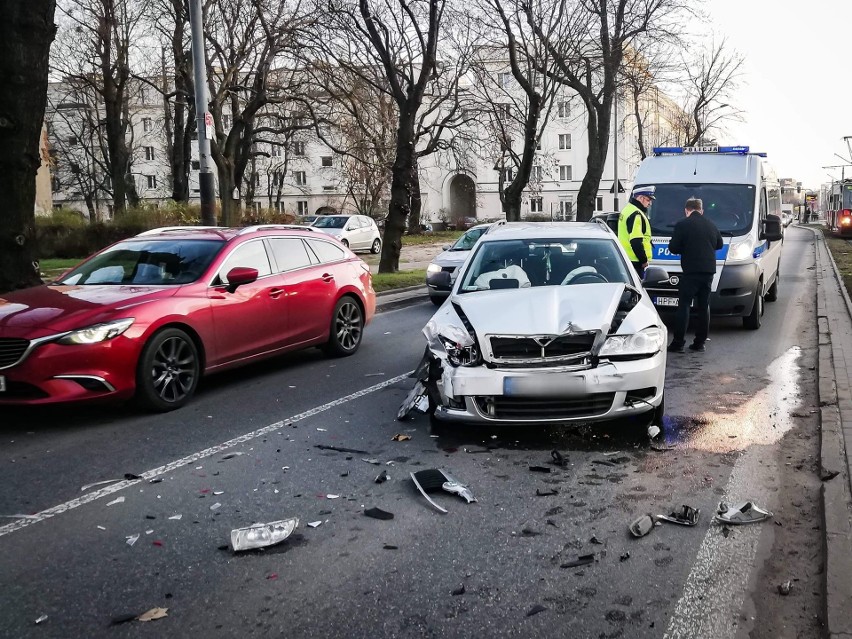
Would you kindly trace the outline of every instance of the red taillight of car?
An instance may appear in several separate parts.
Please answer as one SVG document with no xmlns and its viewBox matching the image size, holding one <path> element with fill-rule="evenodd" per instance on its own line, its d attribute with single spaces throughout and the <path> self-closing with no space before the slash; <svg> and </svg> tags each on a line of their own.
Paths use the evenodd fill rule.
<svg viewBox="0 0 852 639">
<path fill-rule="evenodd" d="M 839 212 L 839 218 L 840 222 L 839 222 L 841 226 L 847 226 L 852 225 L 852 210 L 848 209 L 844 209 Z"/>
</svg>

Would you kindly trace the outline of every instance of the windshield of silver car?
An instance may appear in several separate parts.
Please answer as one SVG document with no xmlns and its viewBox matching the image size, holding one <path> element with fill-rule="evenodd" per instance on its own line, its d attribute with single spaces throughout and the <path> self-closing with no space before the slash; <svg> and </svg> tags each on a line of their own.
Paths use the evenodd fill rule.
<svg viewBox="0 0 852 639">
<path fill-rule="evenodd" d="M 632 283 L 627 266 L 614 241 L 609 239 L 581 238 L 555 239 L 538 239 L 492 241 L 481 243 L 472 258 L 459 289 L 461 293 L 493 289 L 522 288 L 557 285 L 572 285 L 602 283 Z"/>
<path fill-rule="evenodd" d="M 201 276 L 225 244 L 222 240 L 147 240 L 128 240 L 117 244 L 75 268 L 55 283 L 65 285 L 170 285 L 191 283 Z"/>
</svg>

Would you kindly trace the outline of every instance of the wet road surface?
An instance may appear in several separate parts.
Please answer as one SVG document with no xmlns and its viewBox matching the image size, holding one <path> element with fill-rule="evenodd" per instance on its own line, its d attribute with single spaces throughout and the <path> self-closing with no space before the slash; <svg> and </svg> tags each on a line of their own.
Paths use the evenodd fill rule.
<svg viewBox="0 0 852 639">
<path fill-rule="evenodd" d="M 103 636 L 485 637 L 652 637 L 819 636 L 821 558 L 817 477 L 818 428 L 814 389 L 815 331 L 812 233 L 791 227 L 784 247 L 779 301 L 768 305 L 761 330 L 746 333 L 738 320 L 714 321 L 706 353 L 669 356 L 664 443 L 651 449 L 641 420 L 592 427 L 432 428 L 425 415 L 397 423 L 395 413 L 412 382 L 403 376 L 415 366 L 424 346 L 419 331 L 435 309 L 428 302 L 378 315 L 356 357 L 334 361 L 310 351 L 207 380 L 192 405 L 169 415 L 143 415 L 126 406 L 4 412 L 0 420 L 0 515 L 33 515 L 0 519 L 0 636 L 98 637 Z M 294 535 L 278 547 L 237 555 L 225 549 L 231 528 L 295 516 L 302 522 Z M 450 494 L 434 497 L 449 513 L 439 514 L 413 489 L 409 472 L 441 467 L 469 486 L 478 501 L 470 505 Z M 710 522 L 718 502 L 738 503 L 750 499 L 776 513 L 773 522 L 727 530 Z M 641 540 L 629 537 L 626 524 L 643 513 L 666 514 L 684 503 L 702 509 L 696 528 L 662 524 Z M 112 618 L 167 607 L 167 618 L 109 626 Z M 145 478 L 80 490 L 85 483 L 122 478 L 129 471 Z M 395 513 L 389 522 L 363 516 L 371 506 Z M 777 584 L 796 577 L 790 596 L 778 595 Z M 550 464 L 554 448 L 568 460 L 563 468 Z M 591 565 L 570 566 L 579 556 L 595 554 Z M 315 445 L 358 449 L 365 453 L 335 452 Z M 383 484 L 373 480 L 384 469 L 391 478 Z"/>
</svg>

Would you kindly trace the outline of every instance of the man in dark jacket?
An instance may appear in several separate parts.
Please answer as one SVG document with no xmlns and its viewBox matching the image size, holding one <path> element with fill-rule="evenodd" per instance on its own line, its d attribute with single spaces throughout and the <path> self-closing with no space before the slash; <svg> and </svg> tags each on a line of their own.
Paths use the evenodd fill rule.
<svg viewBox="0 0 852 639">
<path fill-rule="evenodd" d="M 723 239 L 717 227 L 703 215 L 703 202 L 697 198 L 691 198 L 686 202 L 685 209 L 686 218 L 676 224 L 668 248 L 670 253 L 681 256 L 682 273 L 679 284 L 679 296 L 674 328 L 674 339 L 668 348 L 668 352 L 683 352 L 691 305 L 694 299 L 698 316 L 694 341 L 689 347 L 693 351 L 704 351 L 709 329 L 709 299 L 713 280 L 716 270 L 716 250 L 723 248 Z"/>
</svg>

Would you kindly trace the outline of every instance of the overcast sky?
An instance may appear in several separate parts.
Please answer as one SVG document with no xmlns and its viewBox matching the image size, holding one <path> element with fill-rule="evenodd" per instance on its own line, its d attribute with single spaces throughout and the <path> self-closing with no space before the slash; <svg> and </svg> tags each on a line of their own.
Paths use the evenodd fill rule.
<svg viewBox="0 0 852 639">
<path fill-rule="evenodd" d="M 852 22 L 852 3 L 848 0 L 704 0 L 701 6 L 708 11 L 715 26 L 714 34 L 727 36 L 730 44 L 745 55 L 744 85 L 737 94 L 737 103 L 745 112 L 743 122 L 730 125 L 727 133 L 718 137 L 720 143 L 749 145 L 752 150 L 765 151 L 780 177 L 791 177 L 803 182 L 806 188 L 815 188 L 831 180 L 823 166 L 844 164 L 834 153 L 850 157 L 843 136 L 852 136 Z M 845 176 L 852 177 L 852 167 L 847 167 Z M 839 179 L 842 172 L 838 169 L 832 172 Z"/>
</svg>

